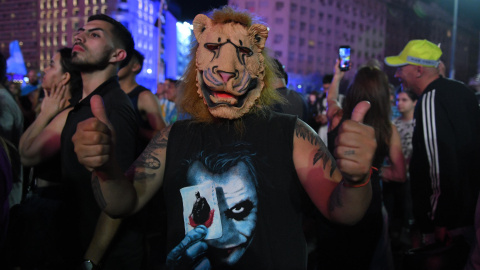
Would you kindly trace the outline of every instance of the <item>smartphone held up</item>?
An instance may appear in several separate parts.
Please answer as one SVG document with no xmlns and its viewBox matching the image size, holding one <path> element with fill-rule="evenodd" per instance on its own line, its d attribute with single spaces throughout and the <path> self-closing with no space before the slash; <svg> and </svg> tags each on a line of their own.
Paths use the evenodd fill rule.
<svg viewBox="0 0 480 270">
<path fill-rule="evenodd" d="M 339 56 L 340 60 L 339 67 L 341 71 L 348 71 L 350 67 L 350 60 L 351 50 L 350 46 L 346 45 L 344 45 L 339 47 Z"/>
</svg>

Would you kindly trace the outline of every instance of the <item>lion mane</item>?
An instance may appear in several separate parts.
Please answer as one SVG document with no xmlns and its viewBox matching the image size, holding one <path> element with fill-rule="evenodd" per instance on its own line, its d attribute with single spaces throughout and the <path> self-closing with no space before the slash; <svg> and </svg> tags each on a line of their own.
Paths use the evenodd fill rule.
<svg viewBox="0 0 480 270">
<path fill-rule="evenodd" d="M 192 48 L 190 53 L 191 59 L 182 78 L 182 88 L 183 95 L 180 101 L 180 105 L 183 111 L 191 115 L 193 120 L 199 122 L 212 123 L 224 120 L 215 117 L 210 113 L 207 106 L 197 92 L 196 78 L 197 74 L 196 61 L 197 50 L 199 45 L 196 40 L 192 43 Z M 275 65 L 266 48 L 261 52 L 264 58 L 264 86 L 259 97 L 248 113 L 254 113 L 263 115 L 268 108 L 272 105 L 283 101 L 278 93 L 273 87 L 272 83 L 276 75 Z M 209 17 L 211 18 L 214 24 L 218 24 L 237 23 L 247 28 L 256 23 L 260 22 L 248 12 L 239 10 L 228 5 L 218 9 L 214 9 Z"/>
</svg>

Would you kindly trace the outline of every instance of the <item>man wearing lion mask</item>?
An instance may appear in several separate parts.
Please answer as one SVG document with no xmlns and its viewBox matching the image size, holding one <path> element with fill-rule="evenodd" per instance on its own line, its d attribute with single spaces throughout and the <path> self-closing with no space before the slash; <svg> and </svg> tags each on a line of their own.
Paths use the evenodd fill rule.
<svg viewBox="0 0 480 270">
<path fill-rule="evenodd" d="M 361 123 L 370 105 L 366 102 L 359 102 L 350 119 L 343 122 L 337 142 L 334 159 L 314 130 L 294 116 L 271 112 L 270 106 L 279 100 L 271 82 L 275 75 L 271 60 L 264 48 L 269 29 L 262 24 L 254 23 L 251 14 L 228 7 L 212 11 L 211 18 L 201 14 L 196 16 L 193 22 L 196 40 L 195 55 L 184 76 L 185 92 L 182 107 L 194 119 L 177 122 L 155 137 L 124 176 L 112 155 L 115 136 L 105 115 L 102 100 L 98 97 L 92 97 L 91 106 L 94 117 L 79 124 L 73 140 L 79 161 L 92 171 L 92 186 L 100 207 L 112 217 L 122 217 L 136 212 L 143 207 L 162 186 L 165 194 L 168 231 L 167 244 L 169 252 L 166 265 L 172 269 L 210 268 L 263 269 L 306 269 L 306 247 L 301 224 L 302 208 L 305 198 L 310 199 L 323 215 L 333 221 L 344 224 L 354 224 L 362 218 L 371 200 L 371 186 L 369 182 L 371 163 L 376 147 L 374 129 Z"/>
</svg>

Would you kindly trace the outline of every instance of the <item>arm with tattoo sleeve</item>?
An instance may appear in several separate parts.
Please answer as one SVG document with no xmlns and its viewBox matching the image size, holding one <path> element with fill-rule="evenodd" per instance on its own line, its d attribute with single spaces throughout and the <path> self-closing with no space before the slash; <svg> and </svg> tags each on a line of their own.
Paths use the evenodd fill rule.
<svg viewBox="0 0 480 270">
<path fill-rule="evenodd" d="M 91 106 L 94 117 L 86 120 L 78 124 L 76 132 L 72 139 L 79 162 L 92 172 L 92 186 L 94 194 L 100 207 L 109 215 L 113 217 L 123 217 L 134 213 L 143 207 L 159 188 L 162 184 L 166 154 L 166 146 L 170 129 L 168 127 L 155 136 L 143 152 L 124 175 L 115 159 L 114 150 L 115 133 L 106 116 L 102 101 L 99 96 L 93 96 L 91 100 Z"/>
<path fill-rule="evenodd" d="M 360 123 L 369 107 L 369 103 L 363 102 L 357 106 L 352 115 L 352 120 L 347 120 L 342 123 L 336 143 L 335 155 L 337 160 L 333 158 L 316 132 L 303 122 L 298 120 L 295 128 L 293 157 L 296 170 L 302 185 L 313 202 L 326 218 L 336 222 L 346 224 L 353 224 L 362 218 L 370 203 L 372 192 L 370 183 L 357 187 L 352 187 L 352 183 L 364 183 L 368 180 L 371 164 L 376 147 L 374 129 Z"/>
</svg>

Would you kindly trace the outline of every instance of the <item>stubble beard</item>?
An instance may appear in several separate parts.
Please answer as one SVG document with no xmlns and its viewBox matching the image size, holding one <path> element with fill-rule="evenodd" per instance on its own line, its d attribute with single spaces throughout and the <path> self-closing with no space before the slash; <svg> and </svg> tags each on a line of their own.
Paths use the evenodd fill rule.
<svg viewBox="0 0 480 270">
<path fill-rule="evenodd" d="M 105 52 L 104 52 L 98 60 L 81 58 L 79 57 L 77 52 L 73 52 L 72 57 L 72 64 L 80 70 L 81 72 L 90 73 L 97 71 L 105 70 L 109 64 L 110 50 Z"/>
</svg>

